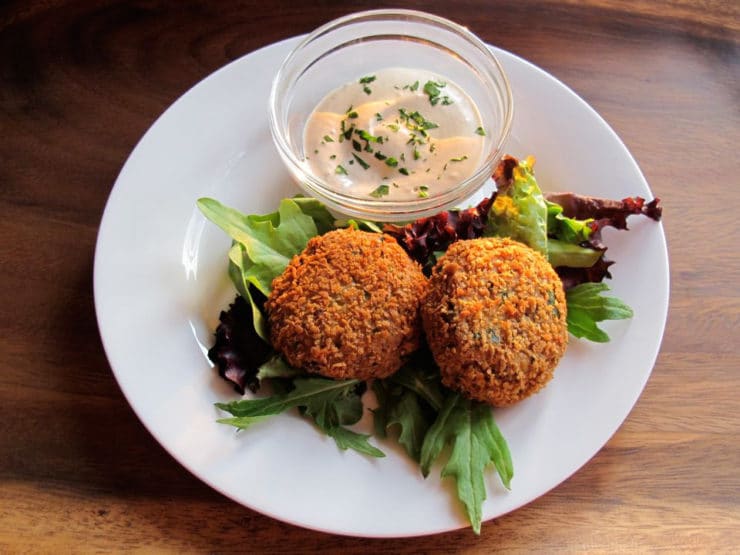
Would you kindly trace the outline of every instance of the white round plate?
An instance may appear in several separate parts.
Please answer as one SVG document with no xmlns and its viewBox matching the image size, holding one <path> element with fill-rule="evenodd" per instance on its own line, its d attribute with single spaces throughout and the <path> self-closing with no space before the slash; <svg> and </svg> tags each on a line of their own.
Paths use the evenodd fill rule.
<svg viewBox="0 0 740 555">
<path fill-rule="evenodd" d="M 227 278 L 228 237 L 198 213 L 195 199 L 209 195 L 246 213 L 274 212 L 280 199 L 297 193 L 273 146 L 268 127 L 267 100 L 272 77 L 298 37 L 257 50 L 212 74 L 181 97 L 150 128 L 128 159 L 110 195 L 100 228 L 95 255 L 94 289 L 99 328 L 112 370 L 133 410 L 161 445 L 191 472 L 217 490 L 249 508 L 296 525 L 339 534 L 382 537 L 424 535 L 467 526 L 450 480 L 439 480 L 439 466 L 427 480 L 397 446 L 373 439 L 389 456 L 372 460 L 351 451 L 343 452 L 298 415 L 284 413 L 241 433 L 214 421 L 220 416 L 213 403 L 237 398 L 231 387 L 217 376 L 206 357 L 220 312 L 236 294 Z M 632 409 L 654 365 L 663 333 L 668 303 L 668 261 L 663 227 L 646 218 L 630 218 L 631 231 L 607 233 L 613 292 L 634 308 L 634 319 L 604 324 L 612 340 L 604 345 L 573 339 L 550 385 L 535 397 L 494 414 L 512 452 L 515 474 L 511 491 L 505 491 L 491 471 L 483 514 L 486 520 L 514 510 L 555 487 L 583 465 L 606 443 Z M 544 190 L 570 190 L 602 197 L 652 196 L 644 177 L 620 139 L 592 108 L 556 79 L 514 55 L 494 48 L 510 77 L 516 105 L 510 153 L 519 156 L 536 155 L 538 180 Z"/>
</svg>

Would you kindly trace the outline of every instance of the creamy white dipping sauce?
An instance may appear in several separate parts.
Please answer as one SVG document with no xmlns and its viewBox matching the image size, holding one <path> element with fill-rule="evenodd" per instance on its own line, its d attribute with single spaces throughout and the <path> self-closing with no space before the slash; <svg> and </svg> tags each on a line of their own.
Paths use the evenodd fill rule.
<svg viewBox="0 0 740 555">
<path fill-rule="evenodd" d="M 406 68 L 387 68 L 357 79 L 329 93 L 310 115 L 304 131 L 304 153 L 313 174 L 323 179 L 333 190 L 349 194 L 394 200 L 407 200 L 437 195 L 455 187 L 475 172 L 484 157 L 486 133 L 476 104 L 462 89 L 444 77 L 430 72 Z"/>
</svg>

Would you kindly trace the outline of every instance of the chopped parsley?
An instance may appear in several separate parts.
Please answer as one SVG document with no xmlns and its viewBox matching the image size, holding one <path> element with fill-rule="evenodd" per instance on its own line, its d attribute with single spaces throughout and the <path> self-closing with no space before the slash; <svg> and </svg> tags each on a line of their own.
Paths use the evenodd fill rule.
<svg viewBox="0 0 740 555">
<path fill-rule="evenodd" d="M 409 170 L 407 168 L 403 167 L 398 170 L 399 172 L 400 173 L 406 176 L 409 176 L 410 174 Z"/>
<path fill-rule="evenodd" d="M 447 86 L 444 82 L 427 81 L 424 86 L 423 91 L 427 95 L 432 106 L 436 106 L 441 101 L 443 105 L 449 105 L 454 102 L 446 95 L 442 96 L 441 89 Z"/>
<path fill-rule="evenodd" d="M 327 135 L 326 134 L 323 138 L 324 141 L 327 142 L 334 142 L 334 140 L 331 136 Z"/>
<path fill-rule="evenodd" d="M 377 121 L 381 121 L 383 120 L 383 116 L 378 111 L 375 115 L 375 117 Z"/>
<path fill-rule="evenodd" d="M 385 161 L 386 165 L 390 166 L 391 167 L 395 167 L 398 165 L 398 161 L 396 158 L 392 157 L 387 157 L 387 159 Z"/>
<path fill-rule="evenodd" d="M 354 153 L 352 155 L 359 165 L 363 167 L 364 170 L 366 170 L 371 166 L 361 158 Z"/>
<path fill-rule="evenodd" d="M 475 131 L 475 133 L 481 136 L 486 136 L 486 134 L 485 130 L 481 127 L 479 126 Z"/>
<path fill-rule="evenodd" d="M 376 80 L 376 76 L 375 75 L 371 75 L 363 77 L 359 80 L 359 84 L 363 85 L 363 92 L 364 92 L 368 95 L 372 94 L 372 89 L 367 84 L 371 83 Z"/>
<path fill-rule="evenodd" d="M 460 162 L 468 159 L 468 157 L 467 155 L 463 155 L 463 156 L 452 158 L 450 158 L 450 162 Z"/>
<path fill-rule="evenodd" d="M 421 198 L 428 198 L 429 195 L 428 192 L 429 187 L 423 185 L 419 187 L 418 193 L 418 197 Z"/>
<path fill-rule="evenodd" d="M 374 154 L 375 158 L 382 161 L 382 160 L 386 160 L 387 156 L 383 154 L 380 152 L 375 152 Z"/>
<path fill-rule="evenodd" d="M 337 165 L 336 170 L 335 168 L 335 173 L 338 174 L 348 175 L 348 173 L 346 169 L 341 165 Z"/>
<path fill-rule="evenodd" d="M 389 186 L 386 184 L 381 184 L 381 185 L 371 192 L 370 195 L 371 196 L 375 198 L 380 198 L 389 194 Z"/>
<path fill-rule="evenodd" d="M 373 142 L 383 144 L 383 138 L 379 136 L 375 136 L 371 134 L 365 130 L 357 130 L 356 133 L 361 139 L 369 142 Z"/>
</svg>

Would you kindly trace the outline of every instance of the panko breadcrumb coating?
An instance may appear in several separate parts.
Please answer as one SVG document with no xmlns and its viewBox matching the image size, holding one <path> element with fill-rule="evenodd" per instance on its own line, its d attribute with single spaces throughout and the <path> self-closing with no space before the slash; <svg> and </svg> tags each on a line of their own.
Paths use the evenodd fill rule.
<svg viewBox="0 0 740 555">
<path fill-rule="evenodd" d="M 311 239 L 302 253 L 293 258 L 283 274 L 273 281 L 271 294 L 266 303 L 272 345 L 279 351 L 292 366 L 335 379 L 363 379 L 387 377 L 400 368 L 406 356 L 418 348 L 421 333 L 420 302 L 426 290 L 426 280 L 420 268 L 393 239 L 385 235 L 342 228 Z"/>
<path fill-rule="evenodd" d="M 430 280 L 430 291 L 422 305 L 423 326 L 431 350 L 440 369 L 443 383 L 471 398 L 497 406 L 506 406 L 521 400 L 541 389 L 553 377 L 553 371 L 567 347 L 566 301 L 561 281 L 544 256 L 524 245 L 509 239 L 483 238 L 458 241 L 452 245 L 434 268 Z"/>
</svg>

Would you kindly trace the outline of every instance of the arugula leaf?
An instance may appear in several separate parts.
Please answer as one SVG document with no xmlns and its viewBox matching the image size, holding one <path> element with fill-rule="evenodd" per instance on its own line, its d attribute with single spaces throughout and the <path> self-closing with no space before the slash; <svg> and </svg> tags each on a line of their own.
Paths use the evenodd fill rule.
<svg viewBox="0 0 740 555">
<path fill-rule="evenodd" d="M 386 437 L 388 429 L 398 428 L 398 441 L 404 448 L 410 457 L 416 461 L 420 460 L 422 444 L 433 419 L 434 414 L 415 392 L 393 383 L 388 380 L 375 380 L 372 387 L 378 401 L 378 407 L 373 412 L 375 431 L 377 436 Z"/>
<path fill-rule="evenodd" d="M 609 342 L 608 334 L 598 327 L 596 323 L 605 320 L 627 319 L 633 317 L 633 312 L 631 308 L 618 298 L 601 296 L 602 292 L 608 291 L 609 287 L 603 283 L 584 283 L 571 288 L 566 291 L 567 312 L 567 319 L 568 331 L 576 337 L 588 339 L 597 342 Z"/>
<path fill-rule="evenodd" d="M 385 456 L 382 452 L 367 443 L 367 437 L 343 428 L 342 426 L 356 423 L 362 416 L 363 406 L 357 388 L 362 382 L 358 380 L 337 381 L 324 378 L 294 378 L 293 383 L 294 387 L 292 391 L 258 399 L 247 399 L 225 403 L 216 403 L 216 407 L 229 413 L 236 418 L 226 418 L 218 421 L 241 429 L 247 427 L 260 419 L 275 415 L 296 407 L 302 408 L 304 414 L 311 417 L 322 431 L 334 438 L 338 446 L 342 449 L 352 448 L 364 454 L 375 456 Z"/>
<path fill-rule="evenodd" d="M 248 417 L 235 417 L 218 419 L 216 420 L 218 423 L 230 425 L 237 428 L 239 431 L 244 430 L 250 427 L 254 424 L 266 419 L 270 417 L 268 416 Z"/>
<path fill-rule="evenodd" d="M 351 394 L 353 388 L 359 384 L 360 380 L 353 379 L 349 380 L 337 381 L 324 378 L 296 378 L 294 382 L 294 388 L 290 393 L 255 399 L 246 399 L 224 403 L 216 403 L 216 407 L 228 412 L 234 416 L 265 416 L 278 414 L 295 407 L 312 405 L 314 408 L 319 407 L 321 403 L 326 403 L 334 401 L 341 396 Z"/>
<path fill-rule="evenodd" d="M 429 430 L 422 447 L 421 460 L 421 468 L 424 476 L 428 475 L 431 465 L 438 457 L 446 445 L 452 444 L 452 451 L 442 471 L 443 478 L 449 476 L 455 479 L 458 497 L 465 507 L 467 515 L 475 533 L 479 535 L 482 518 L 482 504 L 486 497 L 484 470 L 490 464 L 494 465 L 505 487 L 509 488 L 513 473 L 513 467 L 508 447 L 493 419 L 492 410 L 488 405 L 466 399 L 457 393 L 451 392 L 447 397 L 437 419 Z"/>
<path fill-rule="evenodd" d="M 440 410 L 444 401 L 439 372 L 428 350 L 421 350 L 398 371 L 386 379 L 390 382 L 397 384 L 411 390 L 424 400 L 436 411 Z"/>
<path fill-rule="evenodd" d="M 385 457 L 385 453 L 379 449 L 370 444 L 368 440 L 370 436 L 365 434 L 359 434 L 341 426 L 323 430 L 334 439 L 338 447 L 343 450 L 352 449 L 360 453 L 379 458 Z"/>
</svg>

